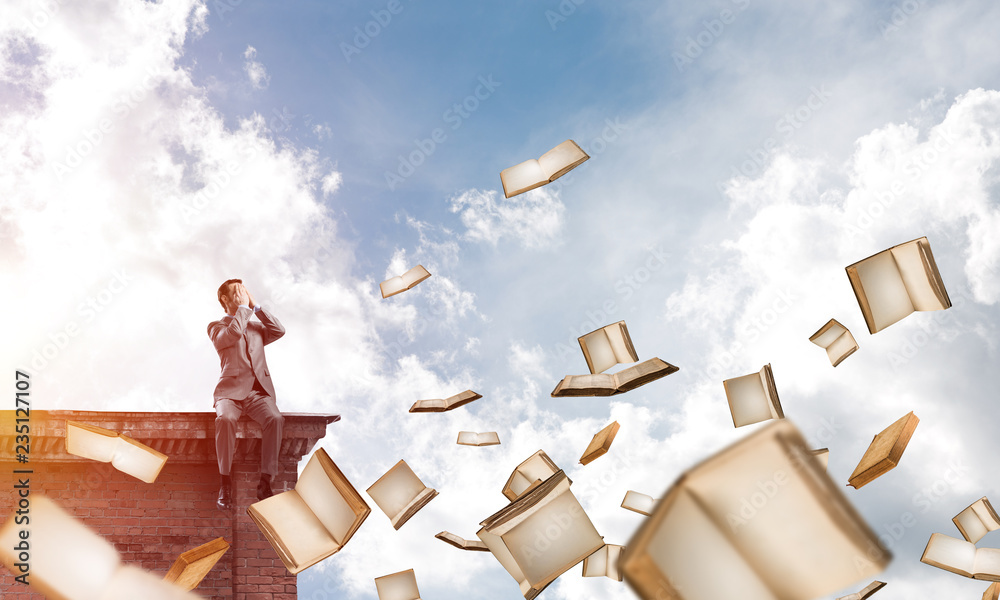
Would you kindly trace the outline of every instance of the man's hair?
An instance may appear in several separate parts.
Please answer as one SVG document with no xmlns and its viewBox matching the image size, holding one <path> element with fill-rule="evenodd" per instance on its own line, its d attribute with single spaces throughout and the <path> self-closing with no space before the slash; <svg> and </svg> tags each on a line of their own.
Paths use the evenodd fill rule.
<svg viewBox="0 0 1000 600">
<path fill-rule="evenodd" d="M 223 301 L 223 297 L 228 291 L 228 286 L 233 283 L 242 283 L 242 279 L 229 279 L 222 284 L 219 288 L 217 293 L 218 299 L 224 310 L 228 310 L 228 308 Z"/>
</svg>

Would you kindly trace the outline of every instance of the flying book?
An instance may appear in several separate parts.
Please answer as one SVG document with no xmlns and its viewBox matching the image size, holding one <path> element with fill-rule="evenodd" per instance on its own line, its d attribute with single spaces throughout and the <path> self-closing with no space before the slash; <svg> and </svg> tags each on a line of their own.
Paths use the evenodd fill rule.
<svg viewBox="0 0 1000 600">
<path fill-rule="evenodd" d="M 292 489 L 251 504 L 246 511 L 269 542 L 290 573 L 296 574 L 341 550 L 351 538 L 372 510 L 346 477 L 330 458 L 324 449 L 320 448 L 312 455 Z"/>
<path fill-rule="evenodd" d="M 770 363 L 766 364 L 760 372 L 726 380 L 723 383 L 735 427 L 739 427 L 771 419 L 783 419 L 784 415 L 778 396 Z"/>
<path fill-rule="evenodd" d="M 420 600 L 420 596 L 413 569 L 412 569 L 376 578 L 375 581 L 379 600 Z"/>
<path fill-rule="evenodd" d="M 895 323 L 916 311 L 944 310 L 952 306 L 926 236 L 884 250 L 845 268 L 869 330 L 873 334 Z"/>
<path fill-rule="evenodd" d="M 824 469 L 828 469 L 829 457 L 829 451 L 826 447 L 821 449 L 816 449 L 810 451 L 813 456 L 821 463 Z"/>
<path fill-rule="evenodd" d="M 588 464 L 597 458 L 607 453 L 620 427 L 618 422 L 614 421 L 596 434 L 584 452 L 580 459 L 580 463 L 584 465 Z"/>
<path fill-rule="evenodd" d="M 580 504 L 570 490 L 570 481 L 560 469 L 540 485 L 483 521 L 477 535 L 519 585 L 521 593 L 527 600 L 531 600 L 560 575 L 602 547 L 604 542 Z"/>
<path fill-rule="evenodd" d="M 554 397 L 609 396 L 626 392 L 676 372 L 680 369 L 655 357 L 613 374 L 602 373 L 565 376 L 559 383 L 550 395 Z"/>
<path fill-rule="evenodd" d="M 1000 581 L 1000 549 L 984 547 L 978 549 L 972 542 L 933 532 L 921 557 L 920 562 L 970 578 L 991 581 Z"/>
<path fill-rule="evenodd" d="M 874 581 L 859 592 L 840 597 L 836 600 L 865 600 L 886 585 L 886 582 Z"/>
<path fill-rule="evenodd" d="M 978 542 L 986 533 L 1000 529 L 1000 519 L 988 499 L 984 496 L 956 515 L 953 521 L 966 540 L 974 544 Z"/>
<path fill-rule="evenodd" d="M 590 158 L 573 140 L 566 140 L 537 159 L 531 159 L 501 171 L 500 175 L 505 197 L 509 198 L 552 182 Z"/>
<path fill-rule="evenodd" d="M 443 531 L 435 535 L 435 538 L 439 539 L 459 549 L 470 551 L 478 551 L 489 552 L 489 548 L 480 540 L 467 540 L 447 531 Z"/>
<path fill-rule="evenodd" d="M 471 390 L 467 390 L 445 399 L 431 399 L 419 400 L 414 403 L 409 410 L 410 413 L 431 412 L 445 412 L 469 403 L 481 398 L 481 395 Z"/>
<path fill-rule="evenodd" d="M 72 421 L 66 421 L 67 426 L 66 441 L 66 451 L 70 454 L 102 462 L 110 463 L 118 470 L 148 483 L 154 482 L 167 460 L 168 456 L 117 432 L 88 424 Z"/>
<path fill-rule="evenodd" d="M 658 500 L 648 495 L 630 490 L 628 490 L 622 502 L 621 507 L 646 516 L 650 516 Z"/>
<path fill-rule="evenodd" d="M 481 446 L 500 445 L 500 441 L 497 432 L 486 432 L 480 433 L 465 431 L 460 431 L 456 443 L 460 445 L 475 446 Z"/>
<path fill-rule="evenodd" d="M 544 451 L 540 450 L 517 466 L 508 479 L 503 488 L 502 492 L 508 500 L 514 501 L 529 492 L 560 470 Z"/>
<path fill-rule="evenodd" d="M 230 546 L 223 538 L 219 537 L 193 549 L 183 552 L 175 561 L 163 579 L 189 591 L 197 587 L 218 561 L 223 556 Z"/>
<path fill-rule="evenodd" d="M 754 600 L 812 600 L 876 575 L 887 566 L 891 557 L 877 536 L 811 454 L 806 440 L 791 422 L 777 419 L 684 472 L 669 489 L 631 539 L 620 564 L 627 582 L 643 600 L 716 600 L 727 598 Z"/>
<path fill-rule="evenodd" d="M 606 577 L 616 581 L 622 581 L 623 577 L 619 567 L 619 560 L 621 555 L 624 550 L 624 546 L 607 544 L 584 559 L 582 577 Z"/>
<path fill-rule="evenodd" d="M 982 600 L 1000 600 L 1000 583 L 991 583 L 983 595 Z"/>
<path fill-rule="evenodd" d="M 910 412 L 876 435 L 849 479 L 848 485 L 858 489 L 897 466 L 919 420 L 914 414 Z"/>
<path fill-rule="evenodd" d="M 438 494 L 436 490 L 425 486 L 403 459 L 401 460 L 366 490 L 379 507 L 389 518 L 394 529 L 398 529 Z"/>
<path fill-rule="evenodd" d="M 616 365 L 637 362 L 639 359 L 631 340 L 624 320 L 598 329 L 578 338 L 579 343 L 584 355 L 590 371 L 593 374 L 600 373 Z"/>
<path fill-rule="evenodd" d="M 827 350 L 828 357 L 834 367 L 838 366 L 844 359 L 859 349 L 857 342 L 849 330 L 844 326 L 834 319 L 830 319 L 825 325 L 809 338 L 811 342 Z"/>
<path fill-rule="evenodd" d="M 414 287 L 431 276 L 431 275 L 423 266 L 419 264 L 398 277 L 393 277 L 380 283 L 380 289 L 383 299 L 406 291 Z"/>
<path fill-rule="evenodd" d="M 122 598 L 141 598 L 145 600 L 199 600 L 200 597 L 137 567 L 123 564 L 114 546 L 48 498 L 37 493 L 31 493 L 30 524 L 15 522 L 16 515 L 11 514 L 0 530 L 0 560 L 16 578 L 21 576 L 32 588 L 50 600 L 110 600 Z M 30 538 L 24 539 L 21 532 L 29 530 Z"/>
</svg>

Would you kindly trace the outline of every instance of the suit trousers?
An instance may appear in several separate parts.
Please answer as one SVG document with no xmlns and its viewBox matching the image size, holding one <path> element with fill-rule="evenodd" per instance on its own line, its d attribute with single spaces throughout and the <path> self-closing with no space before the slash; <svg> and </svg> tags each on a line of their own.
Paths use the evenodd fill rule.
<svg viewBox="0 0 1000 600">
<path fill-rule="evenodd" d="M 284 420 L 276 405 L 274 398 L 268 395 L 259 385 L 255 385 L 249 396 L 243 400 L 217 399 L 215 406 L 217 417 L 215 422 L 216 436 L 216 449 L 220 474 L 229 476 L 236 446 L 236 436 L 237 422 L 244 412 L 262 427 L 261 453 L 261 473 L 275 476 L 278 472 L 278 459 L 282 436 Z"/>
</svg>

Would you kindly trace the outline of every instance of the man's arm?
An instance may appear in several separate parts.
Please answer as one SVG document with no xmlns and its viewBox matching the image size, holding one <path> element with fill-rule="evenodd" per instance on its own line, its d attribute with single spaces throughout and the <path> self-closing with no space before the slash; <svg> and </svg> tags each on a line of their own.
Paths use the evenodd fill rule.
<svg viewBox="0 0 1000 600">
<path fill-rule="evenodd" d="M 237 309 L 235 316 L 229 319 L 227 323 L 213 322 L 208 325 L 208 334 L 216 349 L 221 352 L 224 349 L 234 345 L 239 338 L 243 335 L 250 317 L 254 312 L 247 307 L 242 306 Z"/>
<path fill-rule="evenodd" d="M 264 326 L 263 343 L 266 345 L 284 336 L 285 330 L 278 319 L 265 308 L 257 304 L 254 313 Z"/>
</svg>

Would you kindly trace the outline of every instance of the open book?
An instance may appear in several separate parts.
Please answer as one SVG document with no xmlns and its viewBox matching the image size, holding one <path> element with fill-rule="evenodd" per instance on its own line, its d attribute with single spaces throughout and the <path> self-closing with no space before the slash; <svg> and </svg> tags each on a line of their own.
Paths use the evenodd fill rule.
<svg viewBox="0 0 1000 600">
<path fill-rule="evenodd" d="M 630 490 L 628 490 L 622 502 L 621 507 L 646 516 L 650 516 L 658 500 L 648 495 Z"/>
<path fill-rule="evenodd" d="M 483 521 L 477 535 L 520 586 L 521 593 L 527 600 L 531 600 L 560 575 L 603 546 L 604 542 L 580 504 L 570 490 L 570 481 L 560 469 L 540 485 Z"/>
<path fill-rule="evenodd" d="M 623 577 L 619 567 L 620 556 L 624 550 L 624 546 L 607 544 L 583 560 L 582 577 L 606 577 L 618 581 L 622 581 Z"/>
<path fill-rule="evenodd" d="M 419 400 L 414 403 L 408 411 L 412 413 L 427 412 L 445 412 L 469 403 L 481 398 L 481 395 L 471 390 L 466 390 L 462 392 L 445 399 L 429 399 Z"/>
<path fill-rule="evenodd" d="M 988 499 L 984 496 L 956 515 L 953 520 L 965 539 L 975 545 L 986 533 L 1000 529 L 1000 519 Z"/>
<path fill-rule="evenodd" d="M 827 323 L 809 338 L 811 342 L 827 350 L 828 357 L 834 367 L 838 366 L 844 359 L 858 350 L 859 346 L 850 331 L 844 326 L 834 319 L 830 319 Z"/>
<path fill-rule="evenodd" d="M 839 598 L 836 600 L 865 600 L 886 585 L 886 582 L 874 581 L 859 592 L 853 593 Z"/>
<path fill-rule="evenodd" d="M 811 454 L 808 444 L 796 427 L 787 420 L 776 420 L 684 472 L 629 541 L 621 565 L 627 583 L 644 600 L 717 600 L 727 598 L 746 600 L 812 600 L 876 575 L 889 564 L 890 553 Z"/>
<path fill-rule="evenodd" d="M 943 310 L 950 307 L 951 303 L 926 236 L 884 250 L 845 268 L 869 330 L 873 334 L 897 322 L 915 311 Z"/>
<path fill-rule="evenodd" d="M 921 558 L 921 562 L 970 578 L 991 581 L 1000 581 L 1000 549 L 984 547 L 979 549 L 972 543 L 962 539 L 955 538 L 939 533 L 933 533 L 930 538 Z"/>
<path fill-rule="evenodd" d="M 195 589 L 208 573 L 231 546 L 223 538 L 219 537 L 188 551 L 183 552 L 175 561 L 163 579 L 189 591 Z"/>
<path fill-rule="evenodd" d="M 29 575 L 24 579 L 35 590 L 50 600 L 118 600 L 124 598 L 140 598 L 144 600 L 199 600 L 200 597 L 137 567 L 123 564 L 114 546 L 48 498 L 38 493 L 31 493 L 30 524 L 16 522 L 12 513 L 0 529 L 0 561 L 16 576 Z M 31 531 L 27 540 L 21 537 L 21 531 Z M 23 550 L 30 554 L 27 560 L 19 555 Z"/>
<path fill-rule="evenodd" d="M 588 464 L 597 458 L 607 453 L 620 427 L 618 422 L 614 421 L 596 434 L 584 452 L 580 459 L 580 463 L 584 465 Z"/>
<path fill-rule="evenodd" d="M 876 435 L 856 468 L 849 478 L 848 485 L 858 489 L 897 466 L 919 420 L 914 414 L 910 412 Z"/>
<path fill-rule="evenodd" d="M 167 460 L 168 456 L 115 431 L 79 422 L 67 421 L 66 451 L 71 454 L 98 461 L 110 463 L 118 470 L 148 483 L 154 482 Z"/>
<path fill-rule="evenodd" d="M 478 540 L 466 540 L 463 538 L 447 531 L 443 531 L 435 535 L 435 538 L 439 539 L 459 549 L 470 551 L 478 551 L 489 552 L 489 550 L 483 542 Z"/>
<path fill-rule="evenodd" d="M 500 445 L 500 441 L 497 432 L 486 432 L 480 433 L 465 431 L 460 431 L 456 443 L 460 445 L 479 446 Z"/>
<path fill-rule="evenodd" d="M 430 277 L 431 275 L 422 265 L 418 264 L 400 276 L 393 277 L 380 283 L 380 291 L 383 299 L 401 293 L 410 289 Z"/>
<path fill-rule="evenodd" d="M 639 359 L 631 340 L 624 320 L 598 329 L 578 338 L 579 343 L 584 355 L 591 374 L 601 373 L 617 364 L 636 363 Z"/>
<path fill-rule="evenodd" d="M 401 460 L 366 490 L 380 508 L 390 519 L 392 526 L 397 530 L 418 511 L 428 503 L 439 493 L 435 490 L 425 486 L 403 459 Z"/>
<path fill-rule="evenodd" d="M 991 583 L 982 596 L 982 600 L 1000 600 L 1000 583 Z"/>
<path fill-rule="evenodd" d="M 566 140 L 544 154 L 538 159 L 531 159 L 509 168 L 503 170 L 500 175 L 505 197 L 509 198 L 554 181 L 589 158 L 587 154 L 572 140 Z"/>
<path fill-rule="evenodd" d="M 320 448 L 312 455 L 293 488 L 248 506 L 247 513 L 267 539 L 290 573 L 296 574 L 342 549 L 372 510 L 324 450 Z"/>
<path fill-rule="evenodd" d="M 412 569 L 376 578 L 375 581 L 379 600 L 421 600 L 413 569 Z"/>
<path fill-rule="evenodd" d="M 543 450 L 539 450 L 516 467 L 503 487 L 502 492 L 507 499 L 513 501 L 532 490 L 560 470 Z"/>
<path fill-rule="evenodd" d="M 655 357 L 613 374 L 602 373 L 565 376 L 551 393 L 551 397 L 608 396 L 626 392 L 676 372 L 680 369 Z"/>
<path fill-rule="evenodd" d="M 735 428 L 771 419 L 783 419 L 784 415 L 778 396 L 771 367 L 769 363 L 759 372 L 723 381 Z"/>
</svg>

